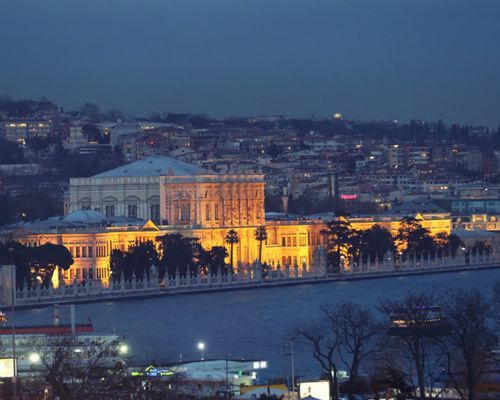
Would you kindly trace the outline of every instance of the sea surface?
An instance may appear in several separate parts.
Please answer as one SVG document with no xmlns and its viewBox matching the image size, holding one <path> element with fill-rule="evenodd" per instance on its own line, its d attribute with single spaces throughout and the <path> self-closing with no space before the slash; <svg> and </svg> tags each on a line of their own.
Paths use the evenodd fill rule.
<svg viewBox="0 0 500 400">
<path fill-rule="evenodd" d="M 491 296 L 493 283 L 500 280 L 500 269 L 461 272 L 314 284 L 201 294 L 175 295 L 145 299 L 136 299 L 76 305 L 77 322 L 86 322 L 90 317 L 96 331 L 102 333 L 116 333 L 125 336 L 133 357 L 130 363 L 138 365 L 153 363 L 161 364 L 174 361 L 199 359 L 201 355 L 197 348 L 197 343 L 202 340 L 206 345 L 204 359 L 221 358 L 267 360 L 269 367 L 263 376 L 276 377 L 289 375 L 291 362 L 288 338 L 295 328 L 308 323 L 318 317 L 318 306 L 351 301 L 376 307 L 382 299 L 401 297 L 412 291 L 431 290 L 438 292 L 456 288 L 476 288 Z M 318 378 L 320 371 L 307 346 L 295 343 L 295 367 L 297 375 L 310 378 Z M 53 307 L 16 311 L 17 325 L 47 324 L 52 322 Z M 69 322 L 69 307 L 60 305 L 61 323 Z"/>
</svg>

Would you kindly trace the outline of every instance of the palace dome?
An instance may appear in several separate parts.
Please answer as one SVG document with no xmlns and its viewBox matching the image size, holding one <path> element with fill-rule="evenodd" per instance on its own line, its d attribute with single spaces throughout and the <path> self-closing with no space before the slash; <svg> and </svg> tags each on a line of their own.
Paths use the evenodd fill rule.
<svg viewBox="0 0 500 400">
<path fill-rule="evenodd" d="M 95 225 L 102 225 L 107 223 L 107 219 L 104 214 L 97 211 L 91 210 L 79 210 L 70 213 L 64 217 L 65 222 L 77 223 L 81 223 Z"/>
</svg>

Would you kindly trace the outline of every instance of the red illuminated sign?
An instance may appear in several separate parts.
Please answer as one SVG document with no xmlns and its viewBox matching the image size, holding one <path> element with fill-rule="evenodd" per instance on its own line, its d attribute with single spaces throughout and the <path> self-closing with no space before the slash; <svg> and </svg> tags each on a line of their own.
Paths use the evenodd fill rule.
<svg viewBox="0 0 500 400">
<path fill-rule="evenodd" d="M 341 194 L 340 198 L 343 200 L 353 200 L 357 199 L 357 195 L 355 194 Z"/>
</svg>

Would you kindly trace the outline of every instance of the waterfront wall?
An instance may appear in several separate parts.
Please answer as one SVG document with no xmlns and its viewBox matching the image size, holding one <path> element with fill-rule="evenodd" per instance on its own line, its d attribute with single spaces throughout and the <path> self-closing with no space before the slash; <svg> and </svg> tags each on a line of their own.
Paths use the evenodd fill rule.
<svg viewBox="0 0 500 400">
<path fill-rule="evenodd" d="M 115 281 L 111 281 L 109 286 L 103 286 L 99 280 L 88 280 L 83 283 L 74 282 L 70 285 L 63 285 L 57 288 L 37 285 L 28 289 L 27 285 L 16 291 L 15 307 L 27 308 L 53 304 L 103 301 L 113 299 L 207 292 L 276 286 L 295 285 L 309 283 L 318 283 L 339 280 L 366 279 L 370 278 L 463 270 L 478 268 L 493 268 L 500 267 L 500 255 L 491 252 L 483 255 L 464 255 L 446 258 L 431 258 L 409 259 L 405 261 L 386 259 L 382 262 L 368 263 L 346 266 L 340 266 L 340 270 L 335 273 L 328 273 L 325 251 L 317 251 L 313 257 L 313 265 L 309 268 L 305 265 L 284 266 L 272 271 L 266 271 L 257 261 L 251 265 L 238 265 L 234 274 L 224 274 L 188 276 L 177 275 L 160 280 L 154 270 L 150 274 L 150 279 L 138 279 L 134 277 L 127 281 L 123 276 Z M 11 286 L 6 282 L 0 282 L 1 307 L 10 306 L 8 292 L 11 293 Z M 11 268 L 3 265 L 0 269 L 0 278 L 4 268 Z"/>
</svg>

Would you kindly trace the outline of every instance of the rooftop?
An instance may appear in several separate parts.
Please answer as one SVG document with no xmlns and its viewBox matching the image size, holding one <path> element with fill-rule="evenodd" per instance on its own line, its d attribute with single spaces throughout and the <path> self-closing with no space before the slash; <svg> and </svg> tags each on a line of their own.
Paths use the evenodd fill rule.
<svg viewBox="0 0 500 400">
<path fill-rule="evenodd" d="M 63 218 L 66 222 L 72 223 L 95 224 L 106 224 L 107 220 L 105 216 L 101 213 L 93 210 L 79 210 L 71 213 L 67 215 Z"/>
<path fill-rule="evenodd" d="M 410 216 L 418 213 L 427 214 L 445 214 L 450 213 L 432 202 L 423 202 L 409 201 L 398 204 L 392 206 L 385 214 L 393 214 Z"/>
<path fill-rule="evenodd" d="M 130 163 L 96 175 L 94 177 L 100 178 L 111 177 L 150 177 L 167 175 L 182 176 L 187 176 L 210 173 L 202 168 L 180 161 L 170 157 L 162 156 L 153 156 Z"/>
</svg>

